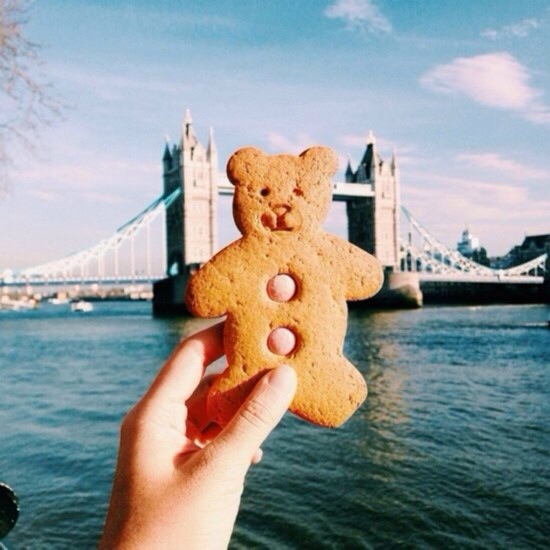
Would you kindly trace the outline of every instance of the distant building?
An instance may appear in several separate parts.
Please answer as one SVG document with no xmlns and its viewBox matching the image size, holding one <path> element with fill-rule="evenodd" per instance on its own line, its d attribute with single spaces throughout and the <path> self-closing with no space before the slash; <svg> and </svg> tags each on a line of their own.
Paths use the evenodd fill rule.
<svg viewBox="0 0 550 550">
<path fill-rule="evenodd" d="M 457 250 L 464 256 L 470 258 L 474 255 L 474 252 L 480 248 L 480 243 L 478 238 L 471 234 L 467 227 L 462 234 L 462 240 L 457 243 Z"/>
<path fill-rule="evenodd" d="M 514 265 L 519 265 L 525 263 L 546 253 L 550 253 L 550 234 L 544 234 L 540 235 L 525 236 L 523 243 L 519 246 L 514 247 L 512 251 Z"/>
<path fill-rule="evenodd" d="M 490 259 L 488 258 L 486 249 L 480 245 L 480 239 L 471 234 L 468 228 L 463 231 L 461 241 L 457 243 L 457 251 L 463 256 L 481 265 L 490 266 Z"/>
<path fill-rule="evenodd" d="M 526 236 L 522 244 L 514 246 L 505 256 L 491 259 L 491 266 L 497 269 L 505 269 L 523 264 L 541 256 L 546 253 L 549 257 L 547 261 L 548 268 L 550 269 L 550 233 L 540 235 Z"/>
<path fill-rule="evenodd" d="M 512 260 L 510 252 L 504 256 L 494 256 L 489 258 L 489 266 L 493 269 L 507 269 L 512 266 Z"/>
</svg>

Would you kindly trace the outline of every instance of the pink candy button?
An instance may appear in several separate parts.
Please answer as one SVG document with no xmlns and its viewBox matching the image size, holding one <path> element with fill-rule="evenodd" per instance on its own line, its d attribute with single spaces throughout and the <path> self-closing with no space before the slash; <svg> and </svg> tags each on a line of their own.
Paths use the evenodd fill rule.
<svg viewBox="0 0 550 550">
<path fill-rule="evenodd" d="M 290 275 L 284 274 L 279 274 L 270 279 L 267 285 L 267 292 L 269 297 L 273 300 L 279 302 L 285 302 L 291 300 L 294 296 L 296 292 L 296 284 L 294 280 Z"/>
<path fill-rule="evenodd" d="M 268 337 L 268 347 L 270 351 L 278 355 L 287 355 L 292 352 L 296 345 L 296 335 L 289 329 L 284 327 L 280 327 L 273 330 Z"/>
</svg>

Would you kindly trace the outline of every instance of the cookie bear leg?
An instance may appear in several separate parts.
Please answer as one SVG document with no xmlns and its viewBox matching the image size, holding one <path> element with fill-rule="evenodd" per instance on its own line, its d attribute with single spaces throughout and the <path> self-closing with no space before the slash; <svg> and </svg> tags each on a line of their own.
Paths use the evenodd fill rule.
<svg viewBox="0 0 550 550">
<path fill-rule="evenodd" d="M 293 413 L 313 423 L 327 427 L 337 427 L 344 423 L 357 409 L 367 397 L 367 385 L 361 373 L 348 361 L 343 356 L 328 362 L 324 365 L 312 365 L 306 376 L 301 377 L 298 372 L 298 389 L 290 408 Z M 300 386 L 300 378 L 311 381 L 313 388 L 309 388 L 304 385 Z M 335 372 L 338 377 L 338 383 L 333 383 Z"/>
<path fill-rule="evenodd" d="M 290 406 L 290 411 L 302 418 L 321 426 L 330 427 L 338 427 L 348 419 L 366 399 L 367 388 L 363 375 L 348 361 L 341 356 L 322 364 L 317 364 L 298 370 L 298 387 L 295 397 Z M 207 404 L 209 414 L 214 421 L 223 426 L 227 424 L 236 413 L 260 379 L 270 369 L 264 369 L 247 378 L 244 374 L 239 378 L 227 376 L 229 367 L 214 383 L 209 392 Z M 338 373 L 338 384 L 333 383 L 334 373 Z M 235 367 L 231 368 L 234 374 Z"/>
</svg>

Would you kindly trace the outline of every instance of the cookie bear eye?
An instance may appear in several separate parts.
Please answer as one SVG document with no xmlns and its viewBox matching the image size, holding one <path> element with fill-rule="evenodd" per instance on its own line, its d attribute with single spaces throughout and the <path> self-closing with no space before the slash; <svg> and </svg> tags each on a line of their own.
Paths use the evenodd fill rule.
<svg viewBox="0 0 550 550">
<path fill-rule="evenodd" d="M 300 188 L 296 187 L 293 190 L 293 194 L 297 196 L 303 196 L 304 193 L 303 192 Z"/>
<path fill-rule="evenodd" d="M 260 190 L 260 192 L 261 196 L 265 197 L 269 195 L 270 193 L 270 189 L 267 187 L 265 187 Z"/>
</svg>

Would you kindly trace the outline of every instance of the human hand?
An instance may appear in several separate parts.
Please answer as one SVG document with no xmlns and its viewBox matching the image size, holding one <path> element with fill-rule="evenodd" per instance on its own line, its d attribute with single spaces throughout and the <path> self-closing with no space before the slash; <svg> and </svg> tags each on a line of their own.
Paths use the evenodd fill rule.
<svg viewBox="0 0 550 550">
<path fill-rule="evenodd" d="M 250 465 L 261 457 L 260 446 L 287 410 L 296 389 L 296 374 L 291 367 L 281 366 L 268 372 L 258 383 L 249 397 L 229 424 L 222 429 L 213 430 L 205 416 L 204 385 L 199 387 L 205 368 L 223 354 L 223 324 L 219 324 L 184 340 L 167 361 L 144 396 L 126 416 L 122 424 L 118 462 L 104 533 L 100 543 L 100 549 L 163 548 L 214 549 L 227 547 L 237 515 L 245 477 Z"/>
</svg>

